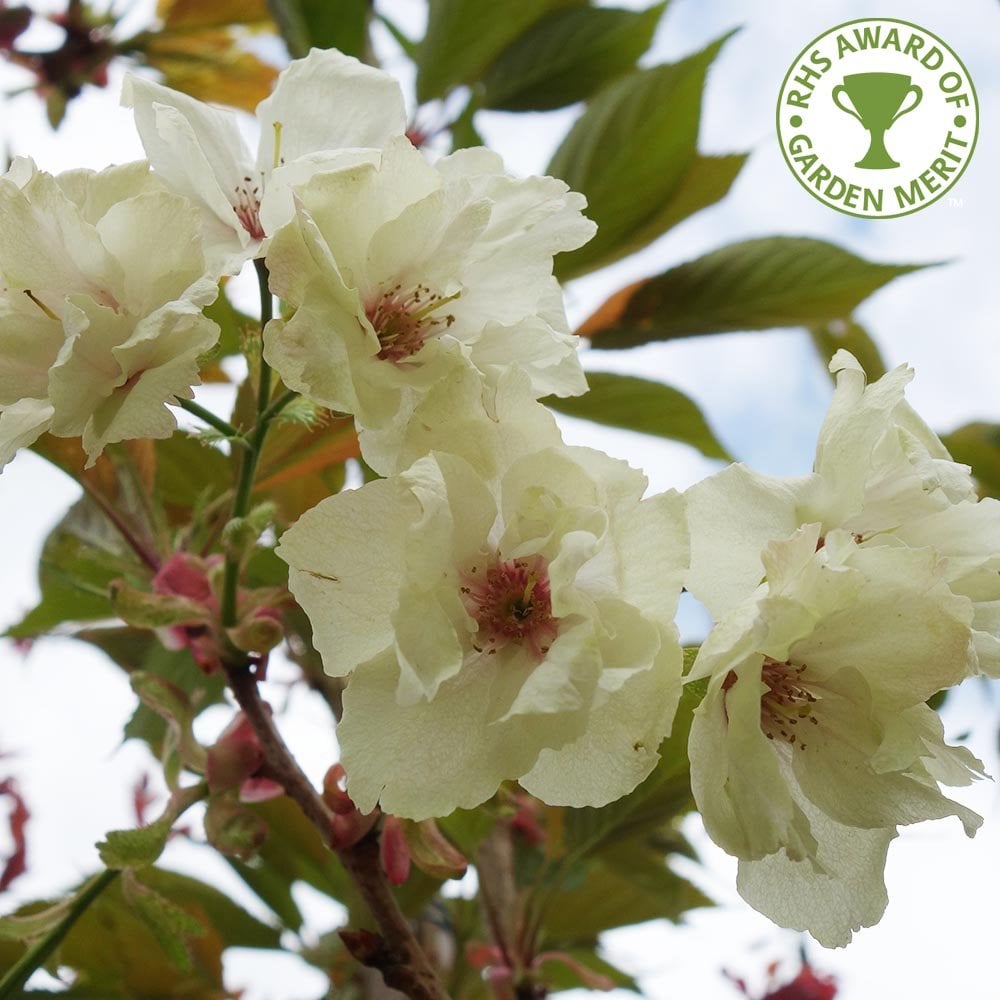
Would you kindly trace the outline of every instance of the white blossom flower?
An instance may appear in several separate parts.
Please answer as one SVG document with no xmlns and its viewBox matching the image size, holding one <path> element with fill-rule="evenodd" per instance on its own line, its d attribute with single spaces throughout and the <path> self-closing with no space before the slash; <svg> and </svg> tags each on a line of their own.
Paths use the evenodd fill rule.
<svg viewBox="0 0 1000 1000">
<path fill-rule="evenodd" d="M 762 552 L 769 541 L 787 537 L 802 524 L 820 522 L 823 536 L 835 528 L 850 531 L 863 547 L 888 546 L 928 547 L 944 559 L 944 576 L 954 592 L 974 599 L 977 659 L 970 669 L 1000 677 L 1000 502 L 993 499 L 978 500 L 968 468 L 953 462 L 943 444 L 904 400 L 904 391 L 914 372 L 903 365 L 866 388 L 864 371 L 853 356 L 841 349 L 829 366 L 837 375 L 837 387 L 819 437 L 813 474 L 799 478 L 763 476 L 742 465 L 733 465 L 687 490 L 692 538 L 692 570 L 686 585 L 718 618 L 755 589 L 763 577 Z"/>
<path fill-rule="evenodd" d="M 217 297 L 218 284 L 205 278 L 196 214 L 185 200 L 164 190 L 142 162 L 99 172 L 75 171 L 57 178 L 36 170 L 32 162 L 20 159 L 0 182 L 0 347 L 0 467 L 46 430 L 63 437 L 81 436 L 91 464 L 107 444 L 127 439 L 169 436 L 177 424 L 164 405 L 176 397 L 189 398 L 198 379 L 198 357 L 214 345 L 220 329 L 200 312 Z"/>
<path fill-rule="evenodd" d="M 335 50 L 312 50 L 306 58 L 294 61 L 280 74 L 273 94 L 258 105 L 256 113 L 261 139 L 255 156 L 241 137 L 238 113 L 209 106 L 184 94 L 132 74 L 126 77 L 121 101 L 134 109 L 136 124 L 147 155 L 157 174 L 173 189 L 201 206 L 208 258 L 221 272 L 237 272 L 245 261 L 259 254 L 266 236 L 292 216 L 291 185 L 309 176 L 335 155 L 381 147 L 390 137 L 403 135 L 407 123 L 401 89 L 390 75 Z"/>
<path fill-rule="evenodd" d="M 496 479 L 486 479 L 462 457 L 437 451 L 422 458 L 404 473 L 328 499 L 303 516 L 282 538 L 277 553 L 290 564 L 290 588 L 309 616 L 327 673 L 350 676 L 338 733 L 351 796 L 362 812 L 378 804 L 391 813 L 420 820 L 482 803 L 510 778 L 551 804 L 601 805 L 631 791 L 653 768 L 661 740 L 669 731 L 679 695 L 681 656 L 673 617 L 688 553 L 682 499 L 676 492 L 642 500 L 645 476 L 594 450 L 562 447 L 554 430 L 538 449 L 514 459 Z"/>
<path fill-rule="evenodd" d="M 738 889 L 749 903 L 782 925 L 811 932 L 824 946 L 846 945 L 855 929 L 878 922 L 887 902 L 883 878 L 886 850 L 898 826 L 955 814 L 971 837 L 982 820 L 972 812 L 942 795 L 937 784 L 963 785 L 982 774 L 982 764 L 965 750 L 944 745 L 941 724 L 925 699 L 964 677 L 970 652 L 971 602 L 948 589 L 941 562 L 930 548 L 858 545 L 848 531 L 831 530 L 818 550 L 821 526 L 813 523 L 763 550 L 766 584 L 722 618 L 701 648 L 689 680 L 708 679 L 708 691 L 693 720 L 689 743 L 692 789 L 710 837 L 739 860 Z"/>
<path fill-rule="evenodd" d="M 424 396 L 460 368 L 486 384 L 494 384 L 505 369 L 516 364 L 529 374 L 535 396 L 579 394 L 587 388 L 576 350 L 578 338 L 569 333 L 559 286 L 552 274 L 553 254 L 580 246 L 594 233 L 594 225 L 580 214 L 585 200 L 551 177 L 516 179 L 504 174 L 499 157 L 484 149 L 462 150 L 431 165 L 404 139 L 389 142 L 377 161 L 319 174 L 297 191 L 297 217 L 273 237 L 267 257 L 272 289 L 297 311 L 288 322 L 274 321 L 265 332 L 265 357 L 287 384 L 324 406 L 356 415 L 366 460 L 383 475 L 401 470 L 397 441 L 410 421 L 425 419 Z"/>
</svg>

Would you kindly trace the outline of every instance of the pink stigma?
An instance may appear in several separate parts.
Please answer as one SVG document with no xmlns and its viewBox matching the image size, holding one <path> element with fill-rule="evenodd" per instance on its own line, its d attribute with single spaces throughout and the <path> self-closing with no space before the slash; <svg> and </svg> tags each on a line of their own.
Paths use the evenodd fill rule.
<svg viewBox="0 0 1000 1000">
<path fill-rule="evenodd" d="M 558 633 L 559 619 L 552 615 L 550 586 L 545 559 L 538 555 L 499 562 L 488 568 L 473 567 L 460 591 L 468 614 L 479 624 L 473 647 L 479 652 L 487 651 L 491 655 L 512 641 L 526 647 L 539 660 L 543 659 Z"/>
<path fill-rule="evenodd" d="M 429 339 L 452 325 L 456 319 L 453 314 L 436 315 L 439 309 L 457 298 L 460 293 L 445 297 L 420 284 L 407 291 L 399 283 L 381 294 L 366 306 L 365 313 L 380 342 L 379 359 L 398 363 L 417 353 Z"/>
</svg>

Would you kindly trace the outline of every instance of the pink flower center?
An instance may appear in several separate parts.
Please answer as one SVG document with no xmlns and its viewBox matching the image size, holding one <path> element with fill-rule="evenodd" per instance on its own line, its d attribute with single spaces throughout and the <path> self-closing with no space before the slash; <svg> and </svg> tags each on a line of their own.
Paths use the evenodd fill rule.
<svg viewBox="0 0 1000 1000">
<path fill-rule="evenodd" d="M 404 291 L 401 284 L 397 284 L 365 306 L 365 313 L 377 336 L 380 344 L 379 358 L 398 363 L 418 352 L 427 340 L 451 326 L 455 320 L 454 314 L 440 314 L 441 308 L 458 298 L 461 292 L 446 297 L 434 292 L 426 285 L 418 284 L 412 289 Z"/>
<path fill-rule="evenodd" d="M 263 239 L 265 235 L 259 218 L 261 190 L 259 185 L 254 185 L 252 177 L 246 176 L 241 184 L 234 189 L 234 196 L 233 209 L 241 225 L 255 239 Z"/>
<path fill-rule="evenodd" d="M 813 705 L 818 701 L 801 679 L 806 666 L 781 663 L 766 658 L 762 670 L 762 680 L 769 690 L 761 697 L 761 727 L 767 738 L 783 740 L 794 746 L 805 749 L 806 722 L 817 725 L 817 720 L 813 714 Z"/>
<path fill-rule="evenodd" d="M 529 649 L 538 660 L 543 659 L 558 633 L 559 619 L 552 615 L 550 586 L 546 561 L 541 555 L 498 562 L 490 567 L 473 567 L 460 590 L 467 612 L 477 623 L 478 629 L 473 646 L 479 652 L 487 651 L 491 655 L 508 643 L 515 642 Z"/>
</svg>

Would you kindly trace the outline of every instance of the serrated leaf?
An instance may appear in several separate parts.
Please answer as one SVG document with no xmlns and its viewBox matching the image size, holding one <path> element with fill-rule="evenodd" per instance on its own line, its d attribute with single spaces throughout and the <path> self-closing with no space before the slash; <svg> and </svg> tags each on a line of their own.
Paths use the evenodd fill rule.
<svg viewBox="0 0 1000 1000">
<path fill-rule="evenodd" d="M 187 767 L 199 773 L 204 773 L 206 761 L 206 751 L 198 742 L 193 733 L 193 721 L 197 712 L 188 694 L 184 689 L 161 676 L 145 671 L 137 671 L 130 676 L 130 683 L 133 690 L 146 707 L 160 716 L 173 731 L 182 763 Z M 126 738 L 130 732 L 126 726 Z"/>
<path fill-rule="evenodd" d="M 544 401 L 551 408 L 570 416 L 610 426 L 658 436 L 690 445 L 707 457 L 733 461 L 728 452 L 715 436 L 696 403 L 680 391 L 664 384 L 631 376 L 609 373 L 587 372 L 587 379 L 591 390 L 582 396 L 566 398 L 550 397 Z"/>
<path fill-rule="evenodd" d="M 43 936 L 57 926 L 69 913 L 74 902 L 75 896 L 70 896 L 52 905 L 39 909 L 32 906 L 25 908 L 26 912 L 19 911 L 14 914 L 0 917 L 0 940 L 15 941 L 27 941 Z"/>
<path fill-rule="evenodd" d="M 417 98 L 420 103 L 443 96 L 458 85 L 474 82 L 488 65 L 518 36 L 548 12 L 557 8 L 578 4 L 581 0 L 507 0 L 502 4 L 483 4 L 481 0 L 429 0 L 427 33 L 417 51 Z"/>
<path fill-rule="evenodd" d="M 801 326 L 812 327 L 849 316 L 862 301 L 893 279 L 931 265 L 895 265 L 870 262 L 828 242 L 807 238 L 776 236 L 732 244 L 652 278 L 641 280 L 614 295 L 578 329 L 580 334 L 591 338 L 594 348 L 621 349 L 649 342 L 704 334 Z"/>
<path fill-rule="evenodd" d="M 700 120 L 702 92 L 707 72 L 729 33 L 681 62 L 634 71 L 603 90 L 590 104 L 558 148 L 546 172 L 560 178 L 588 198 L 587 213 L 599 226 L 596 236 L 584 247 L 556 258 L 556 275 L 563 280 L 581 275 L 620 257 L 623 245 L 636 249 L 638 235 L 651 239 L 655 235 L 653 223 L 680 186 L 695 155 Z"/>
<path fill-rule="evenodd" d="M 119 580 L 113 582 L 110 588 L 112 606 L 116 614 L 126 623 L 135 627 L 153 629 L 176 625 L 206 623 L 211 620 L 212 614 L 206 605 L 180 595 L 160 594 L 134 589 Z"/>
<path fill-rule="evenodd" d="M 280 0 L 268 0 L 268 4 L 293 59 L 306 56 L 312 47 L 324 49 L 335 48 L 350 55 L 365 59 L 368 53 L 368 25 L 372 5 L 370 0 Z"/>
<path fill-rule="evenodd" d="M 166 845 L 172 825 L 172 818 L 166 817 L 148 825 L 130 830 L 109 831 L 104 840 L 97 845 L 100 858 L 106 867 L 118 870 L 150 866 L 157 861 Z"/>
<path fill-rule="evenodd" d="M 177 968 L 185 972 L 191 971 L 193 964 L 188 945 L 188 938 L 203 936 L 206 932 L 204 925 L 182 908 L 141 883 L 130 872 L 125 873 L 122 886 L 125 899 L 150 930 L 169 959 Z"/>
<path fill-rule="evenodd" d="M 829 363 L 836 351 L 844 348 L 855 356 L 865 370 L 869 384 L 885 375 L 887 369 L 878 347 L 866 330 L 853 319 L 848 318 L 809 328 L 809 333 L 824 369 L 836 385 L 836 375 L 829 370 Z"/>
<path fill-rule="evenodd" d="M 280 948 L 279 932 L 251 916 L 219 891 L 197 879 L 150 867 L 134 877 L 138 883 L 177 906 L 207 931 L 190 939 L 191 970 L 180 971 L 163 951 L 152 930 L 125 900 L 121 879 L 106 888 L 69 931 L 58 952 L 57 964 L 73 972 L 73 994 L 119 1000 L 137 997 L 182 997 L 186 1000 L 217 1000 L 228 995 L 223 984 L 222 953 L 225 947 Z"/>
<path fill-rule="evenodd" d="M 538 111 L 558 108 L 588 98 L 602 87 L 630 70 L 649 46 L 667 4 L 665 0 L 645 10 L 581 6 L 552 12 L 534 24 L 502 52 L 482 77 L 478 100 L 482 107 L 512 111 Z"/>
<path fill-rule="evenodd" d="M 978 483 L 980 496 L 1000 498 L 1000 425 L 978 421 L 966 424 L 947 434 L 941 436 L 942 441 L 956 461 L 971 466 L 973 474 Z"/>
</svg>

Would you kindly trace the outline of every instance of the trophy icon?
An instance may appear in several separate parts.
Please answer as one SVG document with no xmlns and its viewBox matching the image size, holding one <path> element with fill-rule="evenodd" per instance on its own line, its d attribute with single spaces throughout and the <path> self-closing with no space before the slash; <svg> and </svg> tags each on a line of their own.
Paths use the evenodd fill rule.
<svg viewBox="0 0 1000 1000">
<path fill-rule="evenodd" d="M 841 110 L 857 119 L 871 135 L 870 147 L 864 157 L 854 165 L 860 168 L 875 169 L 888 169 L 900 166 L 888 153 L 884 139 L 885 133 L 900 117 L 916 108 L 922 101 L 922 89 L 911 81 L 911 77 L 903 74 L 876 72 L 845 75 L 843 84 L 834 87 L 831 95 L 834 103 Z M 911 92 L 916 98 L 908 107 L 902 107 Z M 842 103 L 842 97 L 845 93 L 853 108 Z"/>
</svg>

